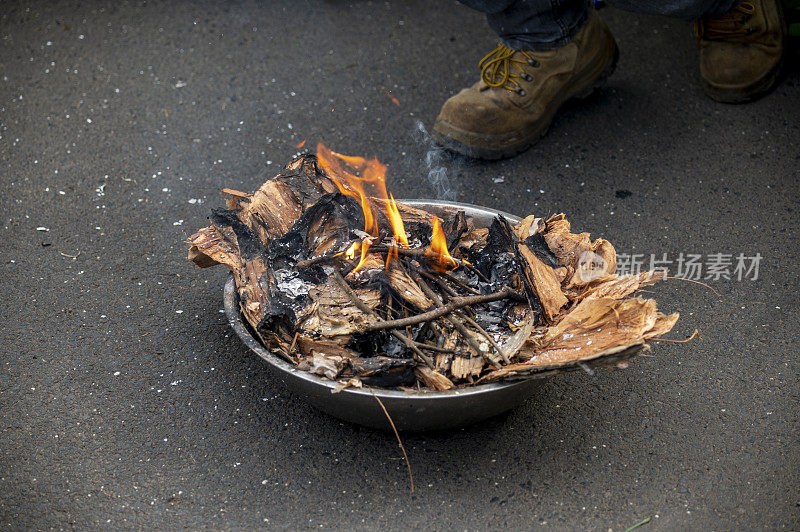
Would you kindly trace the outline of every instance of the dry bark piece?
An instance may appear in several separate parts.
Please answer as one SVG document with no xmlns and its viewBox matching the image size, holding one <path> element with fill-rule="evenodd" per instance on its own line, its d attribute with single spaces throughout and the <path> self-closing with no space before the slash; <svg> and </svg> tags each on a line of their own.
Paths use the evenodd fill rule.
<svg viewBox="0 0 800 532">
<path fill-rule="evenodd" d="M 335 380 L 344 368 L 344 358 L 336 356 L 330 356 L 320 353 L 315 353 L 310 357 L 302 359 L 298 364 L 298 368 L 305 371 L 325 377 L 331 380 Z"/>
<path fill-rule="evenodd" d="M 250 201 L 253 195 L 249 193 L 239 191 L 227 188 L 224 188 L 220 191 L 227 196 L 226 201 L 226 205 L 229 210 L 238 210 L 249 204 Z"/>
<path fill-rule="evenodd" d="M 480 375 L 485 365 L 485 358 L 479 355 L 469 356 L 464 356 L 456 355 L 451 362 L 450 372 L 455 380 L 463 380 L 476 377 Z"/>
<path fill-rule="evenodd" d="M 678 318 L 677 314 L 666 316 L 657 311 L 655 301 L 638 298 L 619 300 L 607 297 L 585 299 L 556 325 L 548 329 L 544 335 L 530 346 L 526 346 L 528 359 L 493 372 L 483 378 L 482 382 L 492 382 L 560 367 L 572 363 L 589 360 L 644 343 L 650 333 L 661 334 L 672 327 Z"/>
<path fill-rule="evenodd" d="M 442 374 L 427 367 L 422 366 L 415 368 L 415 374 L 424 385 L 432 389 L 439 391 L 449 390 L 455 387 L 452 381 Z"/>
<path fill-rule="evenodd" d="M 595 280 L 609 277 L 616 271 L 616 253 L 612 245 L 604 239 L 597 239 L 591 243 L 589 233 L 572 234 L 570 230 L 571 226 L 563 213 L 552 216 L 547 221 L 543 236 L 553 254 L 557 257 L 559 263 L 567 268 L 567 273 L 564 283 L 564 288 L 585 286 Z"/>
<path fill-rule="evenodd" d="M 519 244 L 518 248 L 524 264 L 524 272 L 527 280 L 532 286 L 542 306 L 544 314 L 549 323 L 553 323 L 563 307 L 568 303 L 568 298 L 561 292 L 561 285 L 553 269 L 545 264 L 524 244 Z"/>
<path fill-rule="evenodd" d="M 458 240 L 458 245 L 450 248 L 457 257 L 464 257 L 466 252 L 468 252 L 474 248 L 482 248 L 486 245 L 486 241 L 488 236 L 489 230 L 488 228 L 476 228 L 469 231 Z"/>
<path fill-rule="evenodd" d="M 541 219 L 533 215 L 529 215 L 521 220 L 513 226 L 514 233 L 519 240 L 519 241 L 523 242 L 541 232 L 545 229 L 545 225 Z"/>
<path fill-rule="evenodd" d="M 331 276 L 322 284 L 311 289 L 308 294 L 311 302 L 303 313 L 304 318 L 298 325 L 298 330 L 308 334 L 329 338 L 341 345 L 347 342 L 354 332 L 361 331 L 364 327 L 378 322 L 377 318 L 373 315 L 365 313 L 353 305 L 349 297 Z M 381 294 L 377 288 L 353 288 L 354 291 L 369 309 L 376 309 L 381 303 Z"/>
<path fill-rule="evenodd" d="M 451 216 L 446 219 L 442 224 L 442 228 L 446 236 L 447 250 L 455 250 L 462 237 L 470 228 L 465 212 L 462 210 L 458 210 Z"/>
<path fill-rule="evenodd" d="M 345 348 L 334 342 L 318 339 L 313 339 L 304 335 L 298 335 L 296 343 L 297 348 L 304 356 L 309 357 L 318 354 L 330 357 L 338 357 L 342 360 L 357 358 L 357 354 Z"/>
<path fill-rule="evenodd" d="M 188 255 L 188 259 L 196 264 L 199 268 L 204 268 L 219 264 L 224 264 L 232 269 L 241 267 L 241 258 L 237 245 L 215 226 L 211 226 L 201 229 L 189 238 L 187 242 L 190 246 Z"/>
<path fill-rule="evenodd" d="M 644 340 L 657 339 L 668 332 L 673 328 L 679 317 L 679 313 L 674 313 L 670 315 L 665 315 L 661 313 L 658 313 L 655 323 L 652 328 L 643 335 Z"/>
<path fill-rule="evenodd" d="M 668 276 L 665 272 L 655 271 L 645 271 L 638 274 L 631 274 L 619 276 L 615 276 L 610 279 L 600 280 L 590 284 L 578 291 L 572 292 L 572 299 L 581 300 L 590 297 L 611 297 L 615 299 L 621 299 L 635 292 L 645 286 L 651 285 L 664 279 Z"/>
<path fill-rule="evenodd" d="M 219 225 L 207 227 L 199 231 L 188 240 L 190 244 L 189 259 L 202 267 L 219 263 L 228 266 L 234 277 L 242 313 L 265 344 L 275 346 L 275 331 L 262 331 L 259 326 L 271 310 L 271 296 L 269 287 L 274 283 L 257 238 L 244 226 L 221 215 L 215 218 Z M 226 225 L 229 221 L 237 227 Z"/>
<path fill-rule="evenodd" d="M 390 285 L 396 294 L 398 296 L 413 307 L 419 310 L 428 310 L 434 303 L 425 295 L 420 287 L 411 277 L 402 266 L 398 264 L 390 263 L 387 273 Z"/>
</svg>

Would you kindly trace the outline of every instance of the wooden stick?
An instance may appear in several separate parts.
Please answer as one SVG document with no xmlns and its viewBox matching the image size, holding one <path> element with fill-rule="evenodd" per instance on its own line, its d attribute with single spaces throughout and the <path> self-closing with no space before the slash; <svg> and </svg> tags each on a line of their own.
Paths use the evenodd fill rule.
<svg viewBox="0 0 800 532">
<path fill-rule="evenodd" d="M 475 339 L 467 330 L 464 326 L 455 316 L 449 314 L 444 316 L 475 351 L 477 355 L 481 356 L 483 353 L 479 345 Z M 433 302 L 436 307 L 441 308 L 444 306 L 436 293 L 422 280 L 420 276 L 416 276 L 415 280 L 420 287 L 427 296 Z"/>
<path fill-rule="evenodd" d="M 415 270 L 428 279 L 436 283 L 448 296 L 442 298 L 446 304 L 452 297 L 458 297 L 458 293 L 450 287 L 439 277 L 432 274 L 421 269 Z M 473 317 L 475 313 L 473 309 L 469 307 L 468 306 L 458 312 L 465 312 L 469 317 Z M 479 295 L 481 294 L 477 291 L 473 291 L 474 294 Z"/>
<path fill-rule="evenodd" d="M 496 351 L 501 357 L 506 364 L 511 363 L 507 356 L 503 350 L 490 334 L 484 329 L 476 322 L 468 316 L 461 311 L 456 311 L 457 315 L 465 321 L 470 325 L 476 329 L 487 339 L 490 344 Z"/>
<path fill-rule="evenodd" d="M 458 350 L 441 347 L 427 343 L 421 342 L 414 342 L 421 349 L 427 349 L 436 352 L 451 354 L 457 354 Z"/>
<path fill-rule="evenodd" d="M 490 294 L 460 297 L 451 299 L 446 305 L 417 315 L 395 320 L 388 320 L 365 326 L 362 330 L 365 332 L 403 327 L 433 320 L 440 317 L 451 313 L 455 310 L 468 306 L 483 304 L 512 297 L 517 298 L 522 296 L 509 287 L 505 287 L 501 290 Z"/>
<path fill-rule="evenodd" d="M 370 251 L 376 253 L 388 252 L 388 251 L 396 249 L 399 255 L 412 256 L 425 256 L 428 249 L 426 248 L 405 248 L 398 246 L 393 246 L 377 245 L 370 248 Z"/>
<path fill-rule="evenodd" d="M 428 256 L 430 252 L 430 248 L 404 248 L 396 245 L 398 255 L 414 257 L 424 257 Z M 449 258 L 459 265 L 474 270 L 477 275 L 485 282 L 490 282 L 483 275 L 468 263 L 466 261 L 450 256 Z M 388 252 L 391 248 L 384 246 L 375 246 L 369 249 L 370 251 L 375 253 Z"/>
<path fill-rule="evenodd" d="M 480 295 L 479 291 L 462 282 L 455 277 L 448 273 L 442 271 L 441 275 L 455 284 L 464 289 L 476 295 Z"/>
<path fill-rule="evenodd" d="M 482 281 L 486 283 L 490 283 L 489 279 L 484 276 L 477 268 L 468 263 L 464 262 L 462 263 L 467 266 L 467 268 L 477 275 Z"/>
<path fill-rule="evenodd" d="M 393 421 L 382 402 L 374 392 L 371 387 L 368 388 L 380 406 L 388 420 L 393 430 L 402 452 L 406 462 L 407 466 L 410 483 L 410 490 L 412 494 L 414 491 L 414 486 L 413 477 L 409 460 L 401 439 Z"/>
<path fill-rule="evenodd" d="M 422 269 L 415 270 L 424 277 L 434 282 L 440 288 L 451 297 L 458 297 L 458 294 L 438 277 L 429 273 Z"/>
<path fill-rule="evenodd" d="M 356 306 L 363 312 L 368 315 L 373 317 L 378 320 L 378 324 L 389 323 L 384 321 L 361 300 L 348 284 L 338 271 L 334 271 L 333 276 L 335 280 Z M 381 327 L 380 329 L 392 328 L 391 334 L 406 345 L 405 346 L 416 354 L 422 362 L 432 369 L 434 368 L 433 361 L 418 348 L 415 341 L 391 327 Z"/>
</svg>

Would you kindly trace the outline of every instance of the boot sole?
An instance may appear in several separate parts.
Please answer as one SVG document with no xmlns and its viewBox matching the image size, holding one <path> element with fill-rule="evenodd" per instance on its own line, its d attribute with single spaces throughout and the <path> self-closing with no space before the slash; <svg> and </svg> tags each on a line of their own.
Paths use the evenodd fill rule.
<svg viewBox="0 0 800 532">
<path fill-rule="evenodd" d="M 496 160 L 513 157 L 525 151 L 538 142 L 548 131 L 559 109 L 567 102 L 584 100 L 593 94 L 614 73 L 619 57 L 619 51 L 615 42 L 614 44 L 612 60 L 597 77 L 584 87 L 579 87 L 567 95 L 546 115 L 528 131 L 524 132 L 523 140 L 506 147 L 496 149 L 475 147 L 459 141 L 435 127 L 432 134 L 433 140 L 439 145 L 451 151 L 473 158 L 487 160 Z M 474 135 L 474 133 L 462 130 L 445 122 L 445 129 L 449 129 L 460 136 Z"/>
</svg>

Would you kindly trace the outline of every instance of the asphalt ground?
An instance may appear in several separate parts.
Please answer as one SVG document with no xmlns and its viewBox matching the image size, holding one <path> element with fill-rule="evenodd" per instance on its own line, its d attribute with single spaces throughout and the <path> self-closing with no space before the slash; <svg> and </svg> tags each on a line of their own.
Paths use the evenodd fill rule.
<svg viewBox="0 0 800 532">
<path fill-rule="evenodd" d="M 430 147 L 414 133 L 418 120 L 430 127 L 443 100 L 478 77 L 476 63 L 495 43 L 482 17 L 454 2 L 92 2 L 5 2 L 0 10 L 0 185 L 0 297 L 0 524 L 9 529 L 92 528 L 295 528 L 624 529 L 650 517 L 642 529 L 799 529 L 800 497 L 797 221 L 800 160 L 800 75 L 794 66 L 774 93 L 751 105 L 728 106 L 708 100 L 699 87 L 695 45 L 687 22 L 608 10 L 602 11 L 622 50 L 617 71 L 591 100 L 560 112 L 548 135 L 532 149 L 512 160 L 486 163 L 443 157 L 451 192 L 430 184 L 423 161 Z M 661 342 L 626 370 L 558 376 L 546 381 L 522 408 L 464 430 L 403 436 L 417 487 L 410 495 L 406 467 L 393 435 L 344 423 L 317 412 L 277 386 L 229 328 L 221 311 L 225 270 L 199 270 L 187 261 L 184 239 L 206 223 L 211 208 L 222 205 L 221 186 L 251 191 L 293 157 L 303 139 L 312 147 L 320 140 L 342 153 L 376 155 L 390 167 L 390 186 L 398 198 L 443 195 L 520 214 L 568 213 L 574 229 L 609 239 L 621 253 L 676 260 L 680 254 L 761 256 L 757 278 L 705 279 L 717 291 L 674 279 L 653 290 L 662 310 L 682 313 L 672 337 L 680 340 L 700 328 L 702 337 L 685 344 Z"/>
</svg>

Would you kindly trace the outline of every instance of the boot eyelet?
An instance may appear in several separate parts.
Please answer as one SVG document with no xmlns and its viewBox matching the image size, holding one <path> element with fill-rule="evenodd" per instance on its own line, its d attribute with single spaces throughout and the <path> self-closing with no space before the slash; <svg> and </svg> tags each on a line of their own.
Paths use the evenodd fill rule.
<svg viewBox="0 0 800 532">
<path fill-rule="evenodd" d="M 537 67 L 539 66 L 539 62 L 533 59 L 528 59 L 527 62 L 530 66 Z"/>
<path fill-rule="evenodd" d="M 523 98 L 526 94 L 526 92 L 525 90 L 520 88 L 521 89 L 517 89 L 516 91 L 519 96 L 523 96 Z"/>
<path fill-rule="evenodd" d="M 533 77 L 529 74 L 526 73 L 523 77 L 524 80 L 528 82 L 532 81 L 533 79 Z"/>
</svg>

